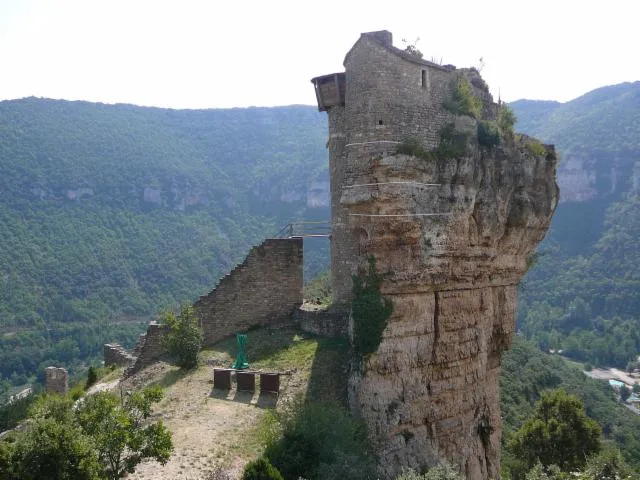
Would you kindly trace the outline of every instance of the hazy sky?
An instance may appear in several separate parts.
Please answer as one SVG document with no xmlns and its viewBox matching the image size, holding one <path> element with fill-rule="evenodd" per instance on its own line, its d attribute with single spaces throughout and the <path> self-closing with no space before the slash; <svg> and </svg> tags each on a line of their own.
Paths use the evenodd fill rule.
<svg viewBox="0 0 640 480">
<path fill-rule="evenodd" d="M 0 0 L 0 100 L 32 96 L 182 108 L 206 108 L 260 105 L 315 104 L 310 77 L 343 70 L 343 57 L 362 32 L 385 29 L 393 32 L 395 46 L 403 47 L 402 38 L 416 43 L 426 58 L 462 66 L 478 66 L 480 57 L 485 58 L 482 73 L 496 97 L 499 89 L 503 100 L 511 101 L 519 98 L 569 100 L 601 86 L 640 79 L 640 0 L 529 0 L 424 0 L 420 1 L 286 0 Z"/>
</svg>

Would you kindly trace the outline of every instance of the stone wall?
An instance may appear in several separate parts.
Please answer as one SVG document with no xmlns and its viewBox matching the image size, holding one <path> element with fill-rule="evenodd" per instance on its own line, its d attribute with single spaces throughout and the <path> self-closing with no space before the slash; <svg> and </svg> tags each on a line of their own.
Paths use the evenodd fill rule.
<svg viewBox="0 0 640 480">
<path fill-rule="evenodd" d="M 301 331 L 322 337 L 331 338 L 346 338 L 348 335 L 348 322 L 349 312 L 345 310 L 341 311 L 335 310 L 312 310 L 301 308 L 296 313 L 296 322 Z"/>
<path fill-rule="evenodd" d="M 303 275 L 303 238 L 288 238 L 286 239 L 268 239 L 251 250 L 243 262 L 223 278 L 209 294 L 201 297 L 194 305 L 200 318 L 205 338 L 205 344 L 210 345 L 229 335 L 244 331 L 252 327 L 288 322 L 293 323 L 292 315 L 302 303 Z"/>
<path fill-rule="evenodd" d="M 103 352 L 104 364 L 106 367 L 111 366 L 123 366 L 127 367 L 131 365 L 135 362 L 136 358 L 125 350 L 126 349 L 119 344 L 105 344 L 103 348 Z"/>
<path fill-rule="evenodd" d="M 156 360 L 167 353 L 166 349 L 162 343 L 162 338 L 167 328 L 165 325 L 161 325 L 151 321 L 148 326 L 146 334 L 140 338 L 136 346 L 135 351 L 137 355 L 135 362 L 125 372 L 124 376 L 127 377 L 135 373 L 152 364 Z"/>
<path fill-rule="evenodd" d="M 51 366 L 45 369 L 45 388 L 46 392 L 59 393 L 57 394 L 65 395 L 68 391 L 68 373 L 66 369 Z"/>
</svg>

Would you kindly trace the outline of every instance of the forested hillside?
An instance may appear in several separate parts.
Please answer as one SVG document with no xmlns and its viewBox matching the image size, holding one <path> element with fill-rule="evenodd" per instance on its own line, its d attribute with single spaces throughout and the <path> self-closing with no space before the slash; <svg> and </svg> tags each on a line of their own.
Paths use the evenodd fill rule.
<svg viewBox="0 0 640 480">
<path fill-rule="evenodd" d="M 559 176 L 562 201 L 553 218 L 550 232 L 539 248 L 539 261 L 524 281 L 520 304 L 519 327 L 526 337 L 536 340 L 541 348 L 563 349 L 565 354 L 579 360 L 623 368 L 640 353 L 640 167 L 640 81 L 602 88 L 567 103 L 520 101 L 512 105 L 519 119 L 518 128 L 549 143 L 555 143 L 561 157 Z"/>
<path fill-rule="evenodd" d="M 296 218 L 327 219 L 329 214 L 325 116 L 310 106 L 216 110 L 176 110 L 28 98 L 0 103 L 0 374 L 17 385 L 48 364 L 76 365 L 100 357 L 103 342 L 118 340 L 130 346 L 148 318 L 162 308 L 191 300 L 207 291 L 246 254 L 250 246 L 275 233 L 279 227 Z M 542 347 L 561 349 L 578 360 L 624 366 L 640 352 L 640 199 L 640 82 L 602 88 L 568 103 L 520 101 L 512 105 L 519 119 L 517 129 L 555 144 L 562 160 L 559 172 L 562 199 L 537 261 L 522 286 L 519 330 Z M 323 241 L 305 249 L 306 273 L 310 276 L 326 266 L 328 243 Z"/>
<path fill-rule="evenodd" d="M 325 118 L 310 106 L 188 111 L 29 98 L 0 104 L 0 375 L 19 383 L 47 364 L 72 364 L 101 354 L 102 344 L 115 339 L 131 345 L 149 316 L 166 307 L 195 299 L 206 292 L 249 251 L 250 246 L 275 233 L 283 225 L 295 218 L 328 218 L 328 187 Z M 309 275 L 324 267 L 326 241 L 307 252 L 307 266 Z"/>
<path fill-rule="evenodd" d="M 512 436 L 532 414 L 535 404 L 540 398 L 542 392 L 549 389 L 561 388 L 581 399 L 585 405 L 587 415 L 597 421 L 602 428 L 604 438 L 612 442 L 622 453 L 625 459 L 636 471 L 640 470 L 640 417 L 616 401 L 615 393 L 606 382 L 592 379 L 584 375 L 582 371 L 559 356 L 542 353 L 531 344 L 516 337 L 512 347 L 503 357 L 500 383 L 501 391 L 501 411 L 504 422 L 502 444 L 507 445 Z M 503 468 L 509 469 L 515 460 L 509 451 L 503 448 Z"/>
</svg>

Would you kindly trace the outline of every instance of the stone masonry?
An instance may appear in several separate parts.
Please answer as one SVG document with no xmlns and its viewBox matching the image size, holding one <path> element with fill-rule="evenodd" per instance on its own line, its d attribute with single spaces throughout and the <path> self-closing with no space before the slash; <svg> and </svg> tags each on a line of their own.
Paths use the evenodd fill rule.
<svg viewBox="0 0 640 480">
<path fill-rule="evenodd" d="M 476 70 L 431 64 L 394 47 L 389 31 L 364 33 L 345 57 L 345 72 L 313 79 L 321 110 L 328 111 L 332 215 L 332 283 L 335 302 L 349 304 L 353 274 L 365 273 L 370 255 L 375 257 L 378 271 L 383 274 L 381 293 L 392 301 L 394 309 L 377 351 L 352 368 L 349 381 L 349 399 L 352 410 L 365 420 L 378 456 L 381 474 L 391 479 L 405 467 L 421 470 L 446 459 L 470 480 L 499 478 L 501 424 L 498 383 L 501 352 L 510 345 L 514 328 L 518 283 L 526 271 L 527 260 L 547 231 L 559 194 L 555 181 L 556 155 L 552 146 L 545 146 L 543 155 L 531 145 L 536 141 L 525 136 L 504 135 L 501 143 L 491 148 L 478 144 L 478 119 L 449 112 L 442 104 L 452 96 L 457 81 L 464 77 L 483 104 L 481 121 L 496 121 L 499 108 Z M 426 151 L 436 149 L 445 125 L 466 138 L 465 153 L 452 158 L 438 155 L 428 159 L 397 154 L 398 145 L 406 139 L 417 140 Z M 335 85 L 345 84 L 343 96 L 330 86 L 332 77 Z"/>
<path fill-rule="evenodd" d="M 293 323 L 292 315 L 302 303 L 303 281 L 303 238 L 296 237 L 281 239 L 267 239 L 260 245 L 252 249 L 243 262 L 226 275 L 210 293 L 201 297 L 194 305 L 200 318 L 205 337 L 205 344 L 210 345 L 229 335 L 244 331 L 252 327 L 281 323 Z"/>
<path fill-rule="evenodd" d="M 46 392 L 59 393 L 57 394 L 65 395 L 68 391 L 68 373 L 66 369 L 52 366 L 45 368 L 45 388 Z"/>
<path fill-rule="evenodd" d="M 132 355 L 126 351 L 126 349 L 119 344 L 105 344 L 103 348 L 104 366 L 125 366 L 127 367 L 131 365 L 135 362 L 136 358 Z"/>
<path fill-rule="evenodd" d="M 223 338 L 256 326 L 280 324 L 294 324 L 294 313 L 302 303 L 303 273 L 303 239 L 299 237 L 282 239 L 267 239 L 260 245 L 252 248 L 244 261 L 227 274 L 209 294 L 201 297 L 194 305 L 200 319 L 206 345 L 212 345 Z M 132 353 L 128 354 L 120 345 L 105 344 L 104 349 L 105 365 L 114 364 L 129 364 L 124 376 L 128 377 L 148 366 L 167 353 L 162 341 L 166 326 L 151 322 L 146 333 L 141 335 Z"/>
<path fill-rule="evenodd" d="M 137 355 L 133 364 L 126 369 L 124 376 L 128 377 L 148 366 L 167 352 L 162 342 L 163 335 L 166 331 L 166 326 L 154 322 L 150 322 L 147 328 L 147 332 L 139 340 L 134 351 Z"/>
<path fill-rule="evenodd" d="M 341 311 L 320 309 L 315 310 L 303 307 L 296 312 L 296 324 L 299 329 L 305 332 L 318 336 L 328 338 L 346 338 L 348 335 L 348 312 Z"/>
</svg>

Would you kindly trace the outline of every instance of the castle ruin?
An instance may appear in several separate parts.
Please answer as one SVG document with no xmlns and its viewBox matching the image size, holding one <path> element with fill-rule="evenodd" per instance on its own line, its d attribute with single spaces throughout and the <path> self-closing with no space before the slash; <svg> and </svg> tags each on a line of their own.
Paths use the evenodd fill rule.
<svg viewBox="0 0 640 480">
<path fill-rule="evenodd" d="M 381 292 L 395 306 L 377 350 L 351 371 L 349 394 L 352 410 L 365 419 L 384 474 L 393 478 L 404 466 L 421 470 L 445 460 L 456 466 L 467 479 L 499 478 L 501 424 L 498 384 L 501 354 L 510 344 L 515 325 L 517 286 L 527 269 L 527 262 L 546 232 L 558 200 L 555 150 L 525 136 L 503 131 L 499 142 L 488 143 L 481 135 L 485 128 L 497 128 L 500 106 L 494 103 L 487 87 L 476 70 L 437 65 L 393 46 L 390 31 L 364 33 L 344 58 L 345 72 L 313 78 L 319 110 L 328 112 L 332 223 L 331 256 L 333 301 L 347 305 L 351 297 L 352 276 L 366 271 L 369 256 L 373 256 L 383 277 Z M 480 110 L 473 115 L 445 107 L 462 81 L 480 102 Z M 417 153 L 398 154 L 402 145 L 413 145 Z M 454 138 L 458 151 L 444 151 Z"/>
</svg>

